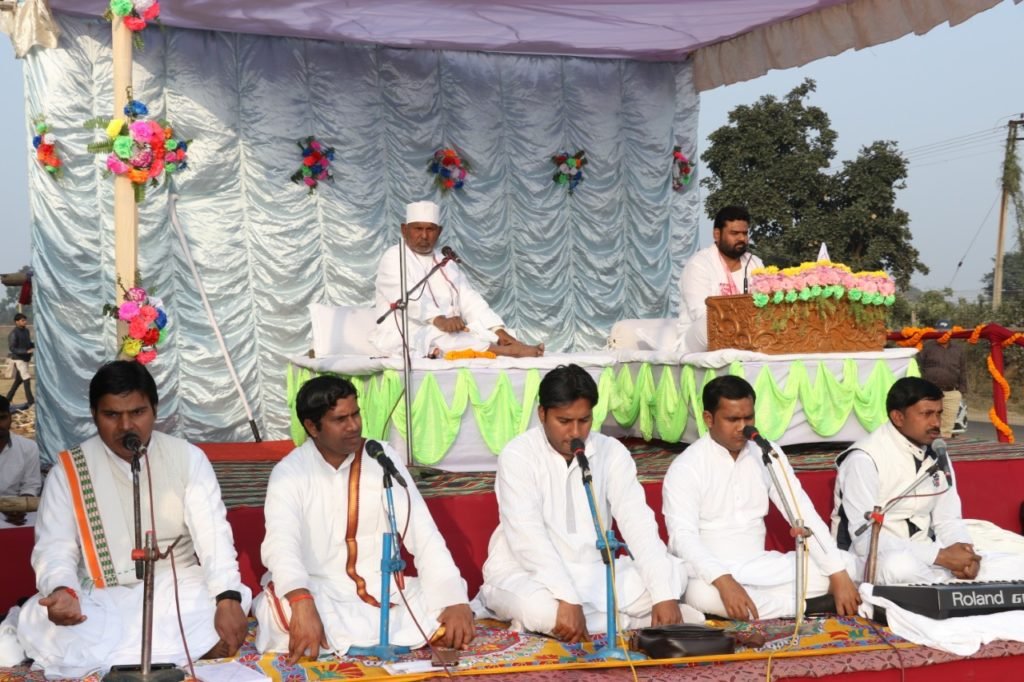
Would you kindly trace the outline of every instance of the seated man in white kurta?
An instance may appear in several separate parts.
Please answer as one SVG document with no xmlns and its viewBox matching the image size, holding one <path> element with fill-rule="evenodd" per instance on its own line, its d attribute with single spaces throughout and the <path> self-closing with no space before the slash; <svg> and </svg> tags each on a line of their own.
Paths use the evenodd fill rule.
<svg viewBox="0 0 1024 682">
<path fill-rule="evenodd" d="M 750 384 L 737 376 L 721 376 L 708 383 L 703 389 L 704 421 L 709 431 L 674 459 L 663 483 L 663 510 L 669 535 L 669 550 L 686 561 L 689 579 L 684 602 L 703 612 L 743 620 L 796 616 L 795 570 L 796 552 L 783 553 L 765 550 L 765 517 L 769 510 L 769 500 L 785 515 L 781 499 L 763 462 L 761 448 L 743 435 L 744 426 L 753 425 L 755 394 Z M 795 498 L 786 497 L 811 534 L 806 543 L 810 556 L 806 597 L 815 598 L 829 593 L 834 601 L 834 610 L 842 615 L 855 615 L 860 599 L 847 569 L 853 570 L 853 558 L 837 549 L 825 524 L 818 516 L 783 453 L 773 464 L 780 481 L 788 480 Z M 808 611 L 833 610 L 831 605 L 820 609 L 809 605 Z"/>
<path fill-rule="evenodd" d="M 746 292 L 745 282 L 750 272 L 763 266 L 761 259 L 748 252 L 750 215 L 745 208 L 738 206 L 727 206 L 716 214 L 713 226 L 713 244 L 697 252 L 687 261 L 680 279 L 680 312 L 677 327 L 677 350 L 681 352 L 702 352 L 708 350 L 706 297 L 714 296 L 741 294 Z"/>
<path fill-rule="evenodd" d="M 413 357 L 438 356 L 450 351 L 469 350 L 521 357 L 543 355 L 543 344 L 534 346 L 521 343 L 505 330 L 503 321 L 472 286 L 456 262 L 449 260 L 431 275 L 422 288 L 412 294 L 408 303 L 409 345 Z M 432 268 L 446 259 L 435 247 L 442 230 L 439 207 L 432 201 L 419 201 L 407 205 L 405 222 L 400 226 L 406 251 L 406 287 L 412 287 L 429 273 Z M 375 287 L 375 306 L 379 315 L 384 315 L 401 296 L 400 263 L 401 243 L 386 250 L 378 266 Z M 400 311 L 396 311 L 382 322 L 372 334 L 371 341 L 383 353 L 400 355 L 402 350 Z"/>
<path fill-rule="evenodd" d="M 483 606 L 500 618 L 512 621 L 512 628 L 550 634 L 571 644 L 606 628 L 606 569 L 596 545 L 597 538 L 577 459 L 573 457 L 571 441 L 582 439 L 593 477 L 594 496 L 605 529 L 615 522 L 636 560 L 616 558 L 616 588 L 622 629 L 682 622 L 679 600 L 685 586 L 685 577 L 659 537 L 656 522 L 637 477 L 635 465 L 628 450 L 617 440 L 591 431 L 593 406 L 598 402 L 598 390 L 593 378 L 580 366 L 568 365 L 551 370 L 540 383 L 538 413 L 541 424 L 507 443 L 499 458 L 495 488 L 499 511 L 499 524 L 490 541 L 479 598 Z"/>
<path fill-rule="evenodd" d="M 42 484 L 42 479 L 38 447 L 34 441 L 11 432 L 12 419 L 9 402 L 6 397 L 0 395 L 0 496 L 12 496 L 35 497 L 39 495 Z M 21 526 L 27 523 L 34 524 L 35 512 L 4 512 L 0 522 L 0 528 Z"/>
<path fill-rule="evenodd" d="M 218 657 L 234 655 L 245 639 L 251 592 L 241 581 L 232 534 L 213 469 L 203 451 L 182 440 L 153 430 L 158 400 L 155 382 L 144 366 L 131 360 L 104 364 L 90 382 L 89 401 L 98 435 L 61 454 L 47 478 L 38 513 L 32 561 L 40 594 L 26 603 L 19 617 L 18 638 L 28 655 L 51 677 L 79 677 L 120 664 L 140 664 L 143 586 L 130 555 L 134 545 L 131 452 L 124 443 L 127 434 L 135 434 L 147 449 L 140 459 L 141 517 L 144 531 L 151 527 L 150 496 L 154 503 L 157 545 L 164 550 L 181 536 L 173 551 L 182 620 L 189 650 L 195 656 Z M 170 558 L 155 563 L 152 661 L 185 664 L 186 655 L 179 628 Z"/>
<path fill-rule="evenodd" d="M 296 397 L 296 412 L 310 438 L 273 467 L 265 502 L 266 532 L 261 558 L 269 571 L 263 580 L 265 590 L 256 598 L 253 609 L 260 624 L 256 644 L 260 651 L 288 652 L 291 663 L 306 655 L 315 658 L 322 649 L 342 656 L 352 647 L 376 646 L 379 636 L 382 534 L 388 530 L 382 467 L 366 451 L 355 387 L 346 379 L 324 375 L 307 381 Z M 419 578 L 404 578 L 404 601 L 395 580 L 391 581 L 389 643 L 400 646 L 420 647 L 426 643 L 415 621 L 428 636 L 444 626 L 439 641 L 442 646 L 466 647 L 474 636 L 473 618 L 467 599 L 466 586 L 426 506 L 399 457 L 385 443 L 382 450 L 408 484 L 408 499 L 396 485 L 394 499 L 398 530 L 406 529 L 402 542 L 414 558 Z"/>
<path fill-rule="evenodd" d="M 1000 536 L 1020 537 L 995 527 L 974 538 L 963 519 L 951 462 L 948 477 L 938 471 L 886 512 L 879 536 L 875 580 L 876 584 L 938 583 L 956 580 L 1024 580 L 1024 556 L 1016 552 L 983 551 L 983 546 L 1013 546 Z M 920 377 L 906 377 L 894 382 L 885 402 L 890 420 L 837 457 L 838 474 L 835 490 L 831 529 L 840 547 L 848 547 L 858 557 L 858 570 L 862 571 L 868 555 L 871 535 L 870 531 L 857 536 L 855 532 L 865 521 L 865 514 L 899 496 L 918 478 L 920 472 L 939 461 L 931 445 L 939 437 L 943 404 L 943 391 Z"/>
</svg>

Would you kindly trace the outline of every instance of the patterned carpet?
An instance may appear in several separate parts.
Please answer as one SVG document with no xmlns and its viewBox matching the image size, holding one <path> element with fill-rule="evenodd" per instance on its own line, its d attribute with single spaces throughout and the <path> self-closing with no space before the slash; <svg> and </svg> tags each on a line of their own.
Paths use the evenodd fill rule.
<svg viewBox="0 0 1024 682">
<path fill-rule="evenodd" d="M 806 621 L 793 642 L 793 620 L 767 620 L 753 624 L 728 621 L 710 623 L 739 634 L 755 630 L 764 637 L 765 645 L 755 648 L 738 645 L 735 654 L 635 663 L 643 679 L 719 681 L 724 680 L 764 679 L 769 663 L 776 676 L 813 670 L 814 676 L 859 670 L 874 670 L 927 664 L 956 658 L 906 642 L 888 631 L 854 618 L 823 618 Z M 547 680 L 625 679 L 629 673 L 626 662 L 583 662 L 582 657 L 605 644 L 603 635 L 580 645 L 566 645 L 547 637 L 510 631 L 503 622 L 480 620 L 471 652 L 464 652 L 456 669 L 459 674 L 487 674 L 490 680 L 505 679 L 514 669 L 516 681 Z M 396 679 L 377 660 L 350 656 L 330 657 L 289 665 L 280 654 L 259 654 L 253 645 L 255 620 L 250 618 L 250 636 L 234 660 L 278 682 L 306 682 L 335 679 Z M 43 682 L 43 674 L 22 667 L 0 670 L 0 680 Z M 1024 654 L 1024 644 L 1001 643 L 985 647 L 976 658 Z M 421 649 L 400 657 L 401 662 L 420 661 L 430 658 L 429 651 Z M 439 673 L 419 674 L 417 678 L 444 675 Z M 197 677 L 203 678 L 202 664 L 197 666 Z"/>
<path fill-rule="evenodd" d="M 229 507 L 247 505 L 261 506 L 264 502 L 267 482 L 275 461 L 213 461 L 213 466 L 220 482 L 225 503 Z M 418 466 L 412 472 L 423 497 L 462 495 L 493 491 L 494 472 L 456 473 Z M 630 438 L 622 440 L 634 457 L 641 482 L 654 482 L 662 480 L 674 457 L 685 448 L 685 444 L 669 443 Z M 1024 458 L 1024 446 L 961 437 L 949 442 L 949 453 L 954 461 L 967 461 Z M 787 453 L 796 471 L 824 470 L 832 467 L 835 458 L 848 444 L 832 443 L 787 448 Z"/>
</svg>

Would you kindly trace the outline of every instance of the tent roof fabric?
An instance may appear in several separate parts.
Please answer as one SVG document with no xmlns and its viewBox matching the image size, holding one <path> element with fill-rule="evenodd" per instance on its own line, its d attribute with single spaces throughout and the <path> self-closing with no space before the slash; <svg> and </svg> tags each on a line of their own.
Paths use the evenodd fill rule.
<svg viewBox="0 0 1024 682">
<path fill-rule="evenodd" d="M 696 86 L 702 90 L 758 76 L 773 68 L 788 68 L 853 48 L 861 48 L 892 40 L 908 33 L 923 33 L 944 22 L 959 23 L 1001 0 L 297 0 L 288 3 L 277 0 L 192 0 L 161 3 L 161 22 L 174 27 L 307 38 L 398 47 L 666 61 L 677 61 L 694 56 Z M 103 0 L 49 0 L 53 11 L 82 15 L 101 15 L 107 6 Z"/>
</svg>

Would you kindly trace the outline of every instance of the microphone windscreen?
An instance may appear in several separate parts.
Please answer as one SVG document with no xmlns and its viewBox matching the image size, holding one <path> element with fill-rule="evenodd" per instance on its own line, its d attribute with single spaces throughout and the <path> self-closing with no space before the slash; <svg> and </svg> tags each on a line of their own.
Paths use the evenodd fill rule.
<svg viewBox="0 0 1024 682">
<path fill-rule="evenodd" d="M 936 438 L 931 444 L 931 448 L 936 455 L 938 459 L 947 456 L 947 446 L 945 441 L 941 438 Z"/>
<path fill-rule="evenodd" d="M 384 454 L 383 447 L 378 441 L 373 440 L 369 440 L 365 442 L 365 447 L 367 454 L 374 458 L 378 458 Z"/>
<path fill-rule="evenodd" d="M 452 248 L 452 247 L 446 245 L 441 249 L 442 255 L 449 259 L 454 261 L 457 263 L 461 263 L 461 260 Z"/>
<path fill-rule="evenodd" d="M 141 449 L 142 445 L 141 439 L 139 435 L 133 432 L 127 432 L 122 439 L 122 444 L 125 449 L 133 452 L 137 452 Z"/>
<path fill-rule="evenodd" d="M 583 440 L 576 438 L 571 441 L 570 446 L 571 450 L 574 455 L 585 452 L 585 444 Z"/>
<path fill-rule="evenodd" d="M 757 429 L 752 425 L 748 425 L 743 428 L 743 436 L 749 440 L 751 440 L 755 438 L 760 435 Z"/>
</svg>

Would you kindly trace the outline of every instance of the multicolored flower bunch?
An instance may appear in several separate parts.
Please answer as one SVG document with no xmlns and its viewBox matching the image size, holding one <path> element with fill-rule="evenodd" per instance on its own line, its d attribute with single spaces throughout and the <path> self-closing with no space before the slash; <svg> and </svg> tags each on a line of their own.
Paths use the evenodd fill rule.
<svg viewBox="0 0 1024 682">
<path fill-rule="evenodd" d="M 134 186 L 136 202 L 144 201 L 147 183 L 153 187 L 159 186 L 159 176 L 165 172 L 169 175 L 187 168 L 187 156 L 189 141 L 175 138 L 173 130 L 167 122 L 141 119 L 149 114 L 147 106 L 136 100 L 130 100 L 124 107 L 124 118 L 105 119 L 97 118 L 86 123 L 86 127 L 105 129 L 107 140 L 89 145 L 88 150 L 95 153 L 107 153 L 106 168 L 108 172 L 129 178 Z"/>
<path fill-rule="evenodd" d="M 149 22 L 157 21 L 160 13 L 160 6 L 158 0 L 110 0 L 109 6 L 103 17 L 112 22 L 117 18 L 121 18 L 126 26 L 133 34 L 133 41 L 137 48 L 143 47 L 140 32 L 146 28 Z"/>
<path fill-rule="evenodd" d="M 470 164 L 453 148 L 443 148 L 437 150 L 428 163 L 428 172 L 434 175 L 435 185 L 440 188 L 443 194 L 452 189 L 462 189 L 470 169 Z"/>
<path fill-rule="evenodd" d="M 672 175 L 672 187 L 674 191 L 681 191 L 692 180 L 693 167 L 687 156 L 682 151 L 681 146 L 675 146 L 673 152 Z"/>
<path fill-rule="evenodd" d="M 157 346 L 165 340 L 167 332 L 165 328 L 168 320 L 161 299 L 150 296 L 144 288 L 136 286 L 125 291 L 121 286 L 124 293 L 124 301 L 119 305 L 106 304 L 102 310 L 105 315 L 127 323 L 128 333 L 123 338 L 119 353 L 142 364 L 148 364 L 157 357 Z"/>
<path fill-rule="evenodd" d="M 42 118 L 37 118 L 34 125 L 35 133 L 32 139 L 32 144 L 36 151 L 37 160 L 49 174 L 55 178 L 61 178 L 63 173 L 62 162 L 58 155 L 56 147 L 56 137 L 50 130 L 48 125 Z"/>
<path fill-rule="evenodd" d="M 895 300 L 895 283 L 885 271 L 854 272 L 847 266 L 826 261 L 804 262 L 799 266 L 781 269 L 773 266 L 754 270 L 751 274 L 751 289 L 755 306 L 764 307 L 769 304 L 793 303 L 798 301 L 825 300 L 831 298 L 838 301 L 845 296 L 848 300 L 867 306 L 892 306 Z"/>
<path fill-rule="evenodd" d="M 575 189 L 584 179 L 583 168 L 588 162 L 583 149 L 571 154 L 563 151 L 550 158 L 556 167 L 553 180 L 556 184 L 568 186 L 568 193 L 572 195 Z"/>
<path fill-rule="evenodd" d="M 333 147 L 323 146 L 313 135 L 296 142 L 302 151 L 303 165 L 291 176 L 291 180 L 298 184 L 305 184 L 308 188 L 308 193 L 312 195 L 320 181 L 333 181 L 334 177 L 330 167 L 335 157 L 335 151 Z"/>
</svg>

